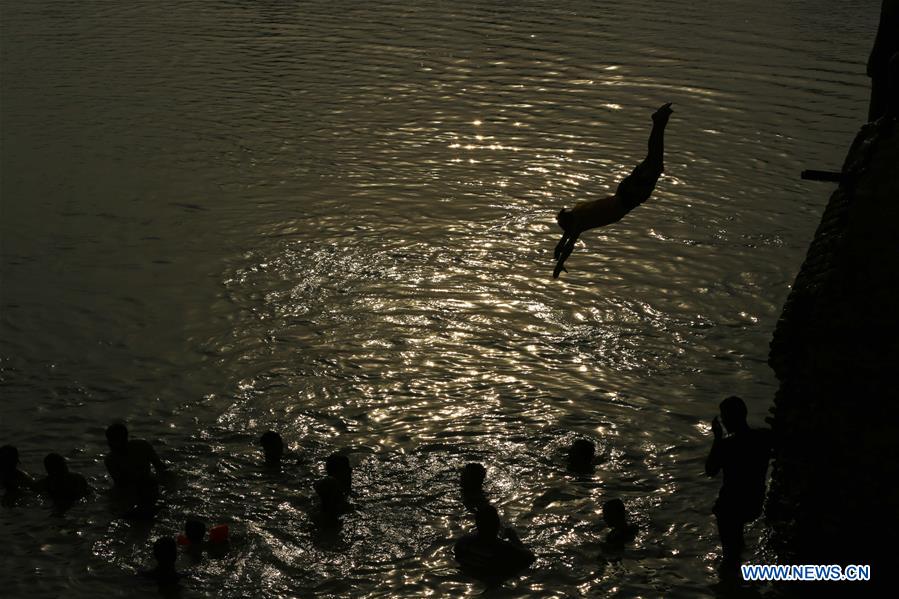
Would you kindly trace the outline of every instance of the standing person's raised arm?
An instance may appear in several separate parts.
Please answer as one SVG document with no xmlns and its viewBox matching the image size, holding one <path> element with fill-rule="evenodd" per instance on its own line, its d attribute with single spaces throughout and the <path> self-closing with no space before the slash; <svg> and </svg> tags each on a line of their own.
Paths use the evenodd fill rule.
<svg viewBox="0 0 899 599">
<path fill-rule="evenodd" d="M 707 458 L 705 465 L 706 474 L 711 477 L 715 476 L 720 470 L 723 464 L 722 448 L 723 430 L 717 415 L 712 422 L 712 429 L 714 436 L 712 448 Z"/>
</svg>

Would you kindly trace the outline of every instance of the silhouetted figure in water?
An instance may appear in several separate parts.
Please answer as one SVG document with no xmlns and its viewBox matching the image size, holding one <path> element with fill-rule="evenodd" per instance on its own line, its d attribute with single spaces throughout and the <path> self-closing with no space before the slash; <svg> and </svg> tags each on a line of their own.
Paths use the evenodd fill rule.
<svg viewBox="0 0 899 599">
<path fill-rule="evenodd" d="M 672 111 L 668 102 L 662 106 L 652 115 L 653 125 L 649 140 L 647 156 L 619 185 L 614 195 L 576 204 L 573 208 L 562 209 L 557 216 L 557 221 L 564 233 L 553 252 L 556 264 L 553 275 L 556 279 L 564 269 L 564 263 L 571 253 L 580 234 L 587 230 L 608 225 L 619 221 L 629 212 L 649 198 L 659 177 L 663 173 L 664 131 Z"/>
<path fill-rule="evenodd" d="M 327 457 L 325 465 L 327 475 L 334 478 L 339 484 L 342 493 L 346 496 L 350 495 L 352 488 L 352 469 L 348 457 L 339 453 L 333 453 Z"/>
<path fill-rule="evenodd" d="M 153 545 L 153 554 L 157 564 L 155 568 L 144 572 L 144 575 L 154 579 L 158 583 L 160 587 L 168 587 L 177 584 L 180 577 L 179 573 L 175 570 L 175 565 L 177 558 L 177 546 L 175 540 L 170 537 L 157 538 Z"/>
<path fill-rule="evenodd" d="M 479 578 L 494 579 L 504 579 L 530 566 L 535 560 L 534 554 L 525 547 L 514 530 L 509 527 L 503 529 L 496 509 L 488 504 L 482 504 L 475 513 L 476 533 L 463 536 L 455 543 L 454 556 L 464 570 Z M 501 530 L 505 539 L 500 538 Z"/>
<path fill-rule="evenodd" d="M 19 462 L 19 454 L 17 448 L 11 445 L 5 445 L 0 448 L 0 481 L 5 490 L 4 503 L 12 503 L 20 493 L 32 485 L 32 479 L 23 471 L 18 468 Z"/>
<path fill-rule="evenodd" d="M 486 476 L 486 469 L 481 463 L 468 463 L 463 468 L 460 475 L 460 484 L 463 504 L 469 509 L 474 511 L 482 504 L 487 503 L 487 499 L 483 487 Z"/>
<path fill-rule="evenodd" d="M 707 459 L 705 468 L 708 475 L 713 477 L 723 468 L 723 483 L 713 510 L 716 518 L 723 551 L 723 565 L 738 564 L 744 544 L 743 533 L 744 525 L 756 519 L 761 513 L 765 494 L 767 469 L 771 451 L 770 431 L 763 429 L 751 429 L 747 423 L 747 409 L 743 400 L 732 395 L 720 403 L 721 422 L 717 416 L 712 423 L 714 438 L 712 449 Z M 726 437 L 722 428 L 722 422 L 728 433 Z"/>
<path fill-rule="evenodd" d="M 91 492 L 90 486 L 82 475 L 70 472 L 64 457 L 54 452 L 45 456 L 44 465 L 47 475 L 35 484 L 35 489 L 51 499 L 58 510 L 65 510 L 81 499 L 87 497 Z"/>
<path fill-rule="evenodd" d="M 899 58 L 897 54 L 899 50 L 899 0 L 883 0 L 878 31 L 867 65 L 867 74 L 872 80 L 872 87 L 868 119 L 872 121 L 888 113 L 899 117 L 899 71 Z"/>
<path fill-rule="evenodd" d="M 263 449 L 265 462 L 267 466 L 275 467 L 280 465 L 285 452 L 285 448 L 283 440 L 279 433 L 270 430 L 264 433 L 261 437 L 259 443 Z"/>
<path fill-rule="evenodd" d="M 589 474 L 593 472 L 594 468 L 593 461 L 595 457 L 595 443 L 586 439 L 576 439 L 569 448 L 567 458 L 567 468 L 570 472 L 578 474 Z"/>
<path fill-rule="evenodd" d="M 340 516 L 350 511 L 352 506 L 347 501 L 341 483 L 330 475 L 316 481 L 314 487 L 319 499 L 319 513 L 320 517 L 319 524 L 326 527 L 331 527 L 338 526 L 340 521 Z"/>
<path fill-rule="evenodd" d="M 616 498 L 605 502 L 602 507 L 602 513 L 603 519 L 609 528 L 604 544 L 609 548 L 615 550 L 620 550 L 624 548 L 625 544 L 633 540 L 637 532 L 637 526 L 628 522 L 625 507 L 622 501 Z"/>
<path fill-rule="evenodd" d="M 126 519 L 141 521 L 152 521 L 160 510 L 157 501 L 159 498 L 159 487 L 157 482 L 153 477 L 140 479 L 133 484 L 129 489 L 131 492 L 132 506 L 121 516 Z"/>
<path fill-rule="evenodd" d="M 225 525 L 219 525 L 212 527 L 209 531 L 207 543 L 207 528 L 204 522 L 196 518 L 190 518 L 185 521 L 184 532 L 177 537 L 177 543 L 183 547 L 185 552 L 195 561 L 200 561 L 204 549 L 213 557 L 222 557 L 227 550 L 229 539 L 229 527 Z"/>
<path fill-rule="evenodd" d="M 186 521 L 184 527 L 184 533 L 177 537 L 177 542 L 184 547 L 184 551 L 195 561 L 199 561 L 201 557 L 206 533 L 206 526 L 204 522 L 198 519 L 191 518 Z"/>
<path fill-rule="evenodd" d="M 109 426 L 106 431 L 106 435 L 110 451 L 105 458 L 105 464 L 115 486 L 121 488 L 131 488 L 139 482 L 146 479 L 155 479 L 151 471 L 151 465 L 157 475 L 162 474 L 166 469 L 165 465 L 148 442 L 141 439 L 129 439 L 127 427 L 122 423 L 116 423 Z"/>
</svg>

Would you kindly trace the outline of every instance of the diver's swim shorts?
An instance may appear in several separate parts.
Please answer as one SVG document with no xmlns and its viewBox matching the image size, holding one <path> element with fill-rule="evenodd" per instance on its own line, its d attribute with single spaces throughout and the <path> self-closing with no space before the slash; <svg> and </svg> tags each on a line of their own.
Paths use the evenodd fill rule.
<svg viewBox="0 0 899 599">
<path fill-rule="evenodd" d="M 650 196 L 659 178 L 663 171 L 661 165 L 657 167 L 651 166 L 644 161 L 637 166 L 632 173 L 622 180 L 617 189 L 616 194 L 622 201 L 626 209 L 629 211 L 647 200 Z"/>
</svg>

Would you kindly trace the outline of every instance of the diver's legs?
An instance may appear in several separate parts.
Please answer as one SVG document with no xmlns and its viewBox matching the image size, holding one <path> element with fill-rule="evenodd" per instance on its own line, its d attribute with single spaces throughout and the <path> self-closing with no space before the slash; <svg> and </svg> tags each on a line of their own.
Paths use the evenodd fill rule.
<svg viewBox="0 0 899 599">
<path fill-rule="evenodd" d="M 648 145 L 648 152 L 644 163 L 661 171 L 663 165 L 664 143 L 664 131 L 672 112 L 670 102 L 661 107 L 652 115 L 653 125 L 650 135 Z"/>
</svg>

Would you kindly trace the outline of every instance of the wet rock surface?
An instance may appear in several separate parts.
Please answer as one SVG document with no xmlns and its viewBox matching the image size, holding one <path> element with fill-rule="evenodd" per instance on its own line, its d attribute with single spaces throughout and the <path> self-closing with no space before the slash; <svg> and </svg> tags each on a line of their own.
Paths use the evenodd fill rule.
<svg viewBox="0 0 899 599">
<path fill-rule="evenodd" d="M 886 583 L 882 575 L 894 564 L 895 548 L 887 550 L 899 532 L 899 436 L 896 429 L 899 412 L 894 371 L 899 359 L 899 320 L 897 298 L 899 290 L 899 124 L 885 118 L 862 127 L 845 160 L 841 185 L 832 195 L 782 313 L 772 339 L 769 361 L 780 383 L 771 420 L 776 438 L 776 459 L 766 511 L 771 531 L 771 545 L 782 563 L 819 564 L 872 564 L 872 583 L 866 589 Z"/>
</svg>

